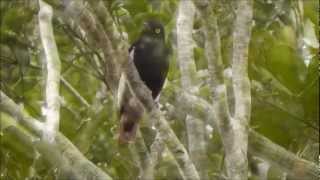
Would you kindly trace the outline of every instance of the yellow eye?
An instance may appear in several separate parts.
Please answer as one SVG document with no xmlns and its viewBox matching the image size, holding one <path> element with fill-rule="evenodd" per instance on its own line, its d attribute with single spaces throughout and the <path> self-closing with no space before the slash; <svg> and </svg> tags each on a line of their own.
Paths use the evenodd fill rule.
<svg viewBox="0 0 320 180">
<path fill-rule="evenodd" d="M 155 31 L 156 34 L 159 34 L 161 30 L 158 28 L 156 28 Z"/>
</svg>

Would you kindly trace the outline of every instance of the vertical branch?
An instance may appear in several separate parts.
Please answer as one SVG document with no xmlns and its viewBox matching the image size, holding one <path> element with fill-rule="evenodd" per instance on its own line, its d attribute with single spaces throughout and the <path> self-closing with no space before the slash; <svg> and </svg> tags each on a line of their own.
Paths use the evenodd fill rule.
<svg viewBox="0 0 320 180">
<path fill-rule="evenodd" d="M 236 13 L 236 18 L 234 26 L 233 41 L 233 54 L 232 61 L 233 81 L 233 85 L 235 100 L 235 111 L 234 116 L 231 120 L 233 127 L 233 129 L 236 134 L 234 143 L 237 156 L 242 157 L 237 160 L 237 165 L 240 169 L 241 166 L 241 179 L 246 178 L 248 169 L 247 168 L 248 162 L 247 158 L 248 136 L 248 127 L 250 119 L 251 109 L 251 96 L 250 81 L 248 75 L 248 59 L 249 43 L 251 35 L 252 19 L 253 13 L 252 4 L 252 0 L 243 0 L 238 2 L 238 7 Z M 229 158 L 231 162 L 234 163 L 233 158 Z"/>
<path fill-rule="evenodd" d="M 194 60 L 194 56 L 193 52 L 194 44 L 192 37 L 193 25 L 194 21 L 195 9 L 193 2 L 188 0 L 181 0 L 179 6 L 177 18 L 177 53 L 181 75 L 181 81 L 182 87 L 188 91 L 197 91 L 196 76 L 196 68 Z M 199 176 L 203 179 L 208 179 L 207 169 L 205 164 L 206 160 L 206 151 L 204 129 L 204 123 L 198 119 L 195 118 L 189 115 L 185 118 L 187 132 L 188 142 L 188 148 L 190 156 L 196 167 L 199 172 Z"/>
<path fill-rule="evenodd" d="M 251 34 L 252 20 L 252 4 L 251 0 L 244 0 L 239 2 L 237 15 L 234 27 L 233 42 L 233 56 L 232 60 L 233 82 L 233 86 L 235 98 L 235 112 L 234 119 L 242 123 L 246 127 L 250 119 L 251 107 L 251 100 L 250 81 L 248 75 L 248 59 L 249 43 Z"/>
<path fill-rule="evenodd" d="M 40 10 L 38 15 L 40 32 L 41 39 L 45 54 L 45 61 L 47 74 L 46 85 L 46 113 L 45 111 L 46 121 L 44 127 L 43 138 L 49 142 L 53 142 L 57 131 L 59 130 L 59 123 L 60 115 L 59 111 L 60 107 L 59 98 L 60 74 L 61 65 L 59 57 L 57 48 L 55 42 L 52 26 L 51 22 L 53 10 L 50 6 L 41 0 L 39 0 Z"/>
<path fill-rule="evenodd" d="M 217 26 L 217 21 L 211 7 L 212 3 L 207 3 L 209 2 L 204 0 L 202 1 L 194 1 L 202 14 L 203 17 L 206 18 L 205 25 L 205 34 L 206 38 L 205 47 L 206 57 L 208 61 L 208 68 L 211 75 L 211 88 L 213 96 L 213 108 L 215 116 L 218 121 L 218 125 L 226 155 L 225 161 L 227 174 L 229 178 L 236 180 L 242 180 L 247 179 L 248 173 L 247 148 L 248 144 L 248 132 L 247 128 L 250 116 L 251 107 L 250 84 L 247 72 L 247 68 L 248 47 L 250 38 L 251 30 L 252 13 L 251 0 L 244 0 L 238 1 L 237 15 L 234 27 L 233 42 L 233 63 L 232 67 L 233 73 L 233 86 L 235 98 L 235 113 L 234 117 L 230 117 L 230 111 L 228 107 L 226 88 L 223 76 L 223 64 L 221 58 L 221 52 L 220 37 Z"/>
<path fill-rule="evenodd" d="M 196 74 L 196 67 L 194 61 L 194 56 L 193 51 L 194 43 L 192 38 L 193 22 L 194 22 L 195 8 L 192 2 L 192 1 L 185 0 L 181 0 L 179 6 L 177 18 L 177 53 L 177 57 L 179 62 L 179 66 L 181 73 L 182 88 L 191 88 L 195 84 Z M 190 90 L 192 89 L 187 89 Z"/>
</svg>

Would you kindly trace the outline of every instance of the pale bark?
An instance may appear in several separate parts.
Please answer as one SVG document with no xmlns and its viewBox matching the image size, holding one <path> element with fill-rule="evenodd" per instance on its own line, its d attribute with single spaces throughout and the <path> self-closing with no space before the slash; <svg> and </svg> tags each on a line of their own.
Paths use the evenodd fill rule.
<svg viewBox="0 0 320 180">
<path fill-rule="evenodd" d="M 260 157 L 272 165 L 273 165 L 285 172 L 290 176 L 290 179 L 300 180 L 303 179 L 311 179 L 309 180 L 316 179 L 320 176 L 320 170 L 319 166 L 312 162 L 306 160 L 299 157 L 293 153 L 288 151 L 284 148 L 274 143 L 265 137 L 250 129 L 249 140 L 249 153 Z"/>
<path fill-rule="evenodd" d="M 137 155 L 138 159 L 139 158 L 137 162 L 138 162 L 140 170 L 139 177 L 139 179 L 144 180 L 153 180 L 154 178 L 154 171 L 155 163 L 156 163 L 152 157 L 151 156 L 151 152 L 150 154 L 146 145 L 143 137 L 140 130 L 137 131 L 137 136 L 134 144 L 131 144 L 133 145 L 129 147 L 131 151 L 132 152 Z"/>
<path fill-rule="evenodd" d="M 218 125 L 225 151 L 225 165 L 228 178 L 236 180 L 246 180 L 248 176 L 247 143 L 248 145 L 248 123 L 250 119 L 251 106 L 250 85 L 247 73 L 247 59 L 251 28 L 252 14 L 251 0 L 242 0 L 237 2 L 238 4 L 237 12 L 234 29 L 233 41 L 234 45 L 233 50 L 233 62 L 232 66 L 233 72 L 233 86 L 235 98 L 235 113 L 233 117 L 231 116 L 227 100 L 226 86 L 223 77 L 223 66 L 221 58 L 220 36 L 217 26 L 217 21 L 212 9 L 212 3 L 205 1 L 195 1 L 195 2 L 203 17 L 206 18 L 205 27 L 205 51 L 211 77 L 211 86 L 213 101 L 214 117 L 218 120 Z"/>
<path fill-rule="evenodd" d="M 133 51 L 130 55 L 124 70 L 126 74 L 126 77 L 130 86 L 132 92 L 139 100 L 150 114 L 150 118 L 152 122 L 155 122 L 155 126 L 158 130 L 160 134 L 161 138 L 166 144 L 168 148 L 173 154 L 187 179 L 199 179 L 198 173 L 187 152 L 187 151 L 183 145 L 179 140 L 164 117 L 159 109 L 155 104 L 151 96 L 151 92 L 141 80 L 132 60 L 133 56 Z"/>
<path fill-rule="evenodd" d="M 28 142 L 29 145 L 36 148 L 36 149 L 51 166 L 56 168 L 60 171 L 59 176 L 64 179 L 81 179 L 104 180 L 111 180 L 112 178 L 104 172 L 97 167 L 91 162 L 83 156 L 79 150 L 65 137 L 61 133 L 57 132 L 55 138 L 55 142 L 54 144 L 43 141 L 39 139 L 42 133 L 42 123 L 28 115 L 24 110 L 8 97 L 0 90 L 0 110 L 8 114 L 13 117 L 16 122 L 29 130 L 33 135 L 20 136 L 23 140 Z M 24 139 L 27 137 L 29 139 Z"/>
<path fill-rule="evenodd" d="M 295 177 L 300 178 L 305 177 L 308 179 L 316 179 L 320 175 L 320 171 L 319 166 L 312 162 L 299 157 L 291 152 L 280 146 L 276 144 L 270 140 L 252 129 L 249 129 L 249 137 L 248 152 L 253 155 L 263 159 L 271 165 L 279 168 L 289 175 L 291 177 Z M 205 100 L 191 94 L 187 93 L 183 89 L 176 88 L 176 91 L 168 98 L 168 102 L 172 103 L 176 107 L 180 108 L 172 110 L 175 111 L 174 118 L 184 117 L 183 113 L 187 112 L 200 119 L 205 119 L 202 117 L 210 116 L 214 116 L 215 110 L 213 106 Z M 213 127 L 218 127 L 218 121 L 211 121 Z M 191 104 L 194 106 L 183 105 L 185 104 Z"/>
<path fill-rule="evenodd" d="M 181 82 L 182 88 L 191 93 L 198 94 L 196 66 L 194 60 L 194 56 L 193 52 L 194 44 L 192 37 L 193 27 L 195 12 L 195 7 L 192 1 L 186 0 L 181 0 L 179 4 L 176 29 L 177 29 L 177 59 L 179 63 L 179 67 L 181 74 Z M 196 167 L 199 173 L 200 179 L 208 179 L 207 169 L 207 165 L 205 163 L 207 159 L 206 154 L 204 123 L 200 120 L 195 118 L 188 114 L 185 119 L 188 141 L 188 149 L 190 156 Z"/>
<path fill-rule="evenodd" d="M 80 27 L 88 34 L 88 39 L 89 45 L 101 51 L 103 56 L 103 59 L 105 63 L 105 81 L 107 86 L 113 95 L 115 97 L 116 97 L 119 79 L 120 79 L 120 68 L 119 64 L 122 64 L 125 60 L 127 54 L 128 44 L 124 43 L 119 40 L 118 47 L 114 48 L 111 40 L 116 39 L 120 39 L 112 32 L 116 31 L 113 24 L 107 24 L 113 22 L 112 18 L 108 11 L 106 12 L 107 16 L 105 21 L 106 25 L 103 25 L 96 16 L 96 15 L 89 10 L 89 5 L 85 1 L 79 0 L 67 0 L 63 2 L 59 2 L 58 6 L 63 10 L 61 15 L 67 23 L 71 23 L 71 21 L 78 23 Z"/>
<path fill-rule="evenodd" d="M 41 0 L 39 0 L 40 10 L 38 15 L 39 21 L 40 34 L 43 47 L 45 53 L 45 57 L 46 71 L 47 72 L 46 79 L 46 89 L 45 94 L 46 98 L 45 102 L 44 114 L 46 118 L 43 129 L 43 138 L 47 141 L 51 143 L 54 141 L 55 134 L 59 131 L 60 111 L 59 93 L 60 81 L 60 73 L 61 65 L 57 48 L 53 32 L 52 23 L 52 19 L 53 11 L 51 6 Z"/>
<path fill-rule="evenodd" d="M 251 37 L 252 21 L 253 11 L 252 4 L 252 0 L 243 0 L 238 2 L 238 5 L 236 13 L 236 18 L 234 26 L 233 39 L 232 75 L 233 73 L 232 79 L 234 92 L 235 102 L 235 110 L 233 118 L 230 118 L 234 135 L 234 142 L 229 151 L 226 156 L 226 166 L 228 167 L 229 173 L 235 176 L 235 179 L 248 179 L 248 162 L 247 158 L 248 144 L 248 129 L 249 123 L 251 116 L 251 94 L 250 81 L 248 75 L 248 65 L 249 43 Z M 236 170 L 232 169 L 236 167 Z"/>
<path fill-rule="evenodd" d="M 199 179 L 198 174 L 186 150 L 174 133 L 169 125 L 152 99 L 151 93 L 140 79 L 137 70 L 136 70 L 132 60 L 129 60 L 128 49 L 127 51 L 128 44 L 122 41 L 118 42 L 116 50 L 109 39 L 117 39 L 114 32 L 117 31 L 112 26 L 108 26 L 109 29 L 105 31 L 101 23 L 97 19 L 93 13 L 92 14 L 84 2 L 80 0 L 78 1 L 69 0 L 67 1 L 61 2 L 56 5 L 64 10 L 64 14 L 66 19 L 76 20 L 84 31 L 88 33 L 89 40 L 91 38 L 90 44 L 94 47 L 102 50 L 106 64 L 105 80 L 114 97 L 116 97 L 118 85 L 120 77 L 120 70 L 122 66 L 130 86 L 131 92 L 141 103 L 150 114 L 150 118 L 155 120 L 162 138 L 172 153 L 174 154 L 177 161 L 187 175 L 192 179 Z M 104 18 L 110 18 L 110 21 L 105 22 L 113 22 L 108 12 L 106 13 L 109 15 Z"/>
<path fill-rule="evenodd" d="M 193 54 L 194 43 L 192 37 L 193 26 L 195 13 L 195 8 L 192 1 L 186 0 L 181 0 L 179 4 L 176 27 L 177 31 L 177 59 L 179 63 L 179 67 L 181 74 L 181 83 L 183 88 L 186 88 L 187 91 L 192 92 L 192 88 L 196 83 L 197 79 L 196 74 L 196 68 L 194 60 L 194 52 Z"/>
</svg>

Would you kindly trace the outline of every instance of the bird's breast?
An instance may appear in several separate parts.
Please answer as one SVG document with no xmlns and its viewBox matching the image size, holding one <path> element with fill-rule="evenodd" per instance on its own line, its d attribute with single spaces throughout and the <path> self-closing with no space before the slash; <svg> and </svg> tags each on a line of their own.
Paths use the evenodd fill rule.
<svg viewBox="0 0 320 180">
<path fill-rule="evenodd" d="M 152 90 L 154 99 L 157 96 L 161 89 L 166 76 L 166 73 L 168 69 L 168 63 L 166 54 L 164 52 L 164 47 L 160 47 L 156 45 L 152 45 L 148 44 L 150 45 L 144 45 L 143 49 L 141 46 L 136 49 L 135 48 L 134 58 L 134 62 L 137 69 L 139 73 L 140 77 L 146 84 L 150 90 Z"/>
</svg>

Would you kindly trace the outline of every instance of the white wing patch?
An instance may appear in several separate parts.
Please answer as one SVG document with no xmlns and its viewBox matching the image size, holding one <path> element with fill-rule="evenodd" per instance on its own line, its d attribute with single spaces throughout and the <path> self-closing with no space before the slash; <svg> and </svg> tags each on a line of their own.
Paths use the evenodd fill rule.
<svg viewBox="0 0 320 180">
<path fill-rule="evenodd" d="M 118 108 L 120 108 L 122 104 L 123 98 L 124 100 L 124 95 L 126 87 L 126 77 L 124 73 L 122 73 L 120 78 L 118 87 L 117 96 L 117 102 Z"/>
</svg>

